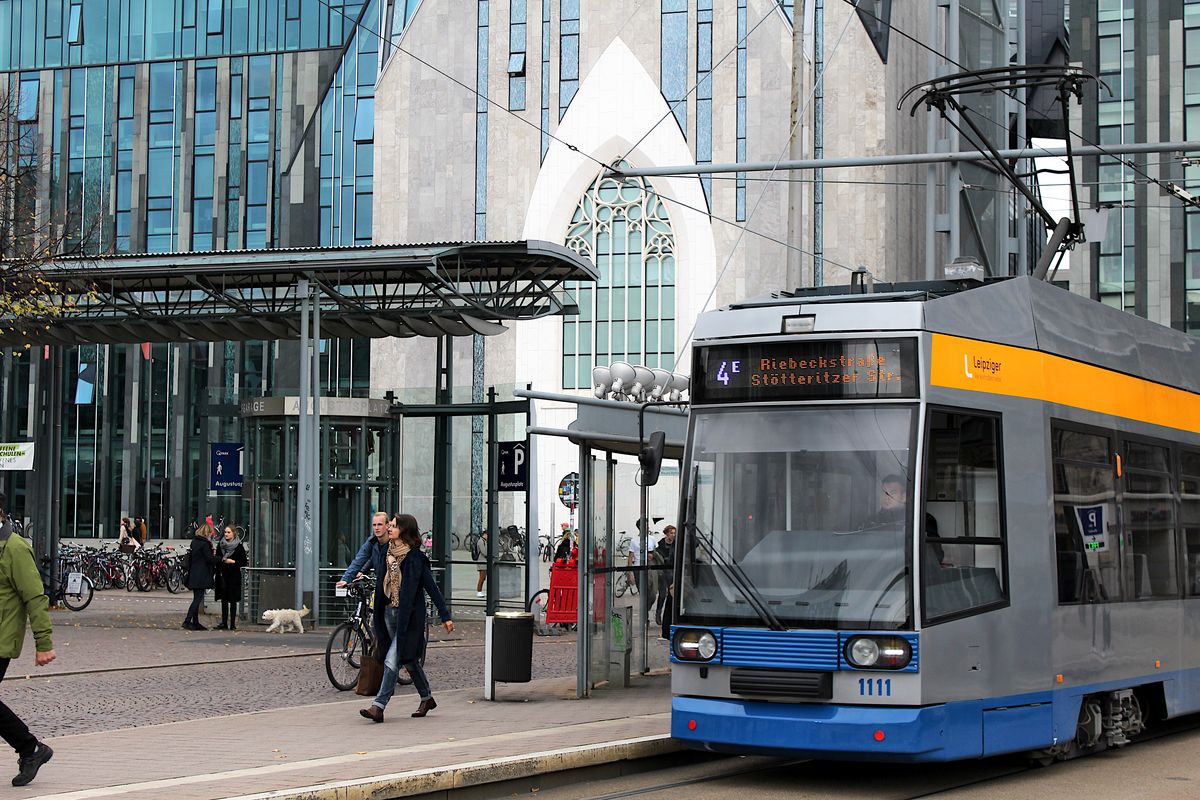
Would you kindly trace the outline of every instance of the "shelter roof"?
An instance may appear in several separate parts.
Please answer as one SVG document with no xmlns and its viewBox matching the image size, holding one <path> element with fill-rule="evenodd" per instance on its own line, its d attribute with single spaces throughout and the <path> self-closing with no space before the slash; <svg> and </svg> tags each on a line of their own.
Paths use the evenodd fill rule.
<svg viewBox="0 0 1200 800">
<path fill-rule="evenodd" d="M 596 266 L 567 248 L 544 241 L 523 241 L 199 252 L 63 258 L 44 270 L 46 279 L 63 290 L 49 301 L 58 306 L 75 305 L 65 313 L 29 320 L 0 333 L 0 345 L 296 339 L 300 332 L 300 281 L 308 280 L 320 304 L 322 336 L 364 338 L 488 334 L 504 332 L 504 323 L 572 312 L 574 306 L 566 292 L 567 282 L 598 280 Z"/>
</svg>

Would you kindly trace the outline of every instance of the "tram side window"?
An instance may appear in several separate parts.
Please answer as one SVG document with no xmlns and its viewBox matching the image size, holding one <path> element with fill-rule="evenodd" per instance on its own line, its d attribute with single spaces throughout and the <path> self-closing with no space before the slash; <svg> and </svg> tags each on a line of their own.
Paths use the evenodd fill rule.
<svg viewBox="0 0 1200 800">
<path fill-rule="evenodd" d="M 1200 453 L 1184 451 L 1180 455 L 1180 527 L 1184 543 L 1185 558 L 1186 594 L 1190 596 L 1200 596 Z"/>
<path fill-rule="evenodd" d="M 1126 599 L 1178 597 L 1177 577 L 1178 573 L 1170 451 L 1165 447 L 1127 440 L 1124 444 L 1123 495 L 1123 520 L 1129 546 L 1123 555 L 1124 595 Z"/>
<path fill-rule="evenodd" d="M 1093 603 L 1119 600 L 1121 596 L 1119 552 L 1119 529 L 1116 511 L 1115 477 L 1112 462 L 1112 444 L 1108 436 L 1056 427 L 1053 432 L 1052 447 L 1054 486 L 1054 521 L 1059 603 Z"/>
<path fill-rule="evenodd" d="M 1000 445 L 999 418 L 936 410 L 930 412 L 921 559 L 926 620 L 956 614 L 1000 603 L 1006 598 L 1004 533 L 1001 506 L 1002 490 L 998 457 Z"/>
</svg>

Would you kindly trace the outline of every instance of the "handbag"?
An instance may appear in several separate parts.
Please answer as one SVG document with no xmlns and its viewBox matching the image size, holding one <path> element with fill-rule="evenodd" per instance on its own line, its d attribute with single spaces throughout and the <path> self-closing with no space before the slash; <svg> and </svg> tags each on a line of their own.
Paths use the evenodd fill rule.
<svg viewBox="0 0 1200 800">
<path fill-rule="evenodd" d="M 356 695 L 375 697 L 378 693 L 381 686 L 384 670 L 382 660 L 378 656 L 377 645 L 373 642 L 368 652 L 364 652 L 361 657 L 359 677 L 355 691 Z"/>
</svg>

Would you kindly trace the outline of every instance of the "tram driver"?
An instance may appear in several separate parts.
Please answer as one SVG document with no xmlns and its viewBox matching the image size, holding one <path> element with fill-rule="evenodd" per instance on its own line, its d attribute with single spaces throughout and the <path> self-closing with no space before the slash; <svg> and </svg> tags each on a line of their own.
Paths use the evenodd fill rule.
<svg viewBox="0 0 1200 800">
<path fill-rule="evenodd" d="M 881 480 L 880 508 L 868 523 L 867 527 L 890 527 L 904 524 L 907 512 L 907 482 L 904 477 L 898 474 L 889 474 Z M 929 553 L 939 566 L 947 566 L 944 549 L 941 543 L 935 540 L 940 538 L 937 521 L 933 515 L 927 512 L 924 518 L 924 535 Z"/>
</svg>

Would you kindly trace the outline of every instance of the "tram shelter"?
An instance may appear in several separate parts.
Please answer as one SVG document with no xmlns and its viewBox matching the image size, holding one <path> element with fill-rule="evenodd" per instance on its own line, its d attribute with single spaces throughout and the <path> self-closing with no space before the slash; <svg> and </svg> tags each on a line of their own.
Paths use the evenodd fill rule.
<svg viewBox="0 0 1200 800">
<path fill-rule="evenodd" d="M 668 642 L 660 639 L 656 613 L 658 597 L 674 577 L 673 565 L 649 565 L 647 537 L 638 535 L 638 521 L 645 507 L 650 530 L 659 533 L 666 524 L 682 525 L 676 518 L 681 487 L 681 465 L 688 421 L 686 409 L 659 403 L 640 404 L 518 389 L 517 397 L 576 405 L 576 419 L 565 428 L 530 426 L 530 435 L 564 437 L 578 447 L 579 543 L 577 664 L 577 697 L 584 698 L 598 685 L 627 686 L 630 672 L 645 673 L 669 664 Z M 638 454 L 655 430 L 666 434 L 660 478 L 653 486 L 641 486 Z M 629 550 L 635 549 L 634 566 L 630 566 Z"/>
<path fill-rule="evenodd" d="M 305 603 L 319 615 L 322 555 L 330 550 L 322 541 L 321 501 L 327 480 L 321 455 L 337 422 L 355 424 L 375 438 L 395 429 L 381 409 L 364 402 L 351 409 L 321 399 L 319 342 L 322 337 L 439 337 L 500 334 L 507 323 L 575 312 L 565 288 L 568 282 L 598 280 L 596 267 L 568 249 L 548 242 L 524 241 L 127 255 L 61 259 L 43 270 L 46 280 L 61 292 L 47 299 L 62 312 L 33 319 L 10 320 L 0 330 L 0 346 L 46 345 L 43 358 L 35 359 L 31 387 L 37 402 L 35 466 L 30 484 L 10 494 L 14 507 L 23 502 L 40 548 L 53 553 L 59 540 L 62 502 L 62 406 L 65 380 L 56 345 L 166 343 L 300 339 L 299 393 L 291 398 L 268 398 L 254 422 L 256 435 L 265 431 L 262 416 L 278 416 L 280 440 L 274 446 L 283 479 L 267 493 L 279 499 L 267 524 L 279 530 L 272 553 L 256 553 L 260 567 L 287 569 L 294 585 L 296 606 Z M 383 474 L 362 481 L 361 502 L 394 500 L 392 479 Z M 265 469 L 250 452 L 247 474 L 261 475 Z M 450 545 L 435 541 L 435 552 L 448 552 Z M 356 451 L 365 453 L 367 437 L 361 437 Z M 377 462 L 388 445 L 372 451 Z"/>
</svg>

